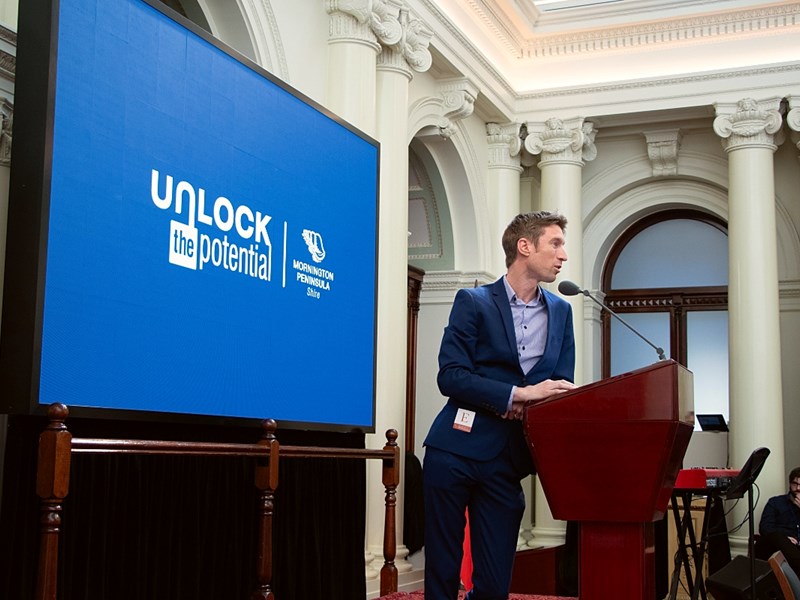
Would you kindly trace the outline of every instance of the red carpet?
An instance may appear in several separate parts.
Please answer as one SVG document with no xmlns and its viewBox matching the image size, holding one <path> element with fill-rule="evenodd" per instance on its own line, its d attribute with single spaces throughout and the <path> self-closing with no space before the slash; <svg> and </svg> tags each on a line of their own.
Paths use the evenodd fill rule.
<svg viewBox="0 0 800 600">
<path fill-rule="evenodd" d="M 410 592 L 412 593 L 402 592 L 398 592 L 381 597 L 379 600 L 424 600 L 424 594 L 422 591 Z M 535 595 L 515 594 L 513 593 L 509 595 L 509 600 L 578 600 L 573 598 L 550 596 Z M 464 592 L 459 593 L 459 600 L 462 600 L 464 596 Z"/>
</svg>

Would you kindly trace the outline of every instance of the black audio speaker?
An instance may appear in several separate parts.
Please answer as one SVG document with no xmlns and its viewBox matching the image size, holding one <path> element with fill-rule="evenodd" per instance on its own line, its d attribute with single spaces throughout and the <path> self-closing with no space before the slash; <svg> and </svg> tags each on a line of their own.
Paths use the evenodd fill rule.
<svg viewBox="0 0 800 600">
<path fill-rule="evenodd" d="M 751 595 L 751 563 L 749 558 L 744 556 L 736 556 L 732 561 L 706 579 L 706 589 L 715 600 L 782 600 L 783 595 L 776 577 L 768 563 L 762 560 L 755 560 L 755 580 L 756 596 Z"/>
</svg>

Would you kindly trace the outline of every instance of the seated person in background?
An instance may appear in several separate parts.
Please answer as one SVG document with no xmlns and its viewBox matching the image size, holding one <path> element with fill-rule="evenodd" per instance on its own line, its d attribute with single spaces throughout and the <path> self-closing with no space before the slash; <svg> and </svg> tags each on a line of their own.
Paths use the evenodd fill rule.
<svg viewBox="0 0 800 600">
<path fill-rule="evenodd" d="M 792 470 L 789 475 L 789 493 L 770 498 L 763 511 L 759 526 L 760 535 L 756 544 L 756 557 L 766 561 L 773 553 L 779 550 L 783 553 L 786 559 L 795 572 L 800 574 L 800 507 L 800 466 Z"/>
</svg>

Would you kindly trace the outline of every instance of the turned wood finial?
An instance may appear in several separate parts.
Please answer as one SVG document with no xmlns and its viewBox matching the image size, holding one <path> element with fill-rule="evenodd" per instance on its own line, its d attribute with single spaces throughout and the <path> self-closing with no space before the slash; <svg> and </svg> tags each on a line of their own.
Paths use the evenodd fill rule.
<svg viewBox="0 0 800 600">
<path fill-rule="evenodd" d="M 48 414 L 49 422 L 46 429 L 51 430 L 62 430 L 66 429 L 66 425 L 64 423 L 69 414 L 67 406 L 62 403 L 52 403 L 48 408 Z"/>
<path fill-rule="evenodd" d="M 261 425 L 263 432 L 262 439 L 275 439 L 275 433 L 277 429 L 277 422 L 273 419 L 270 418 L 262 420 Z"/>
<path fill-rule="evenodd" d="M 388 429 L 386 432 L 387 446 L 397 446 L 398 431 L 394 429 Z"/>
</svg>

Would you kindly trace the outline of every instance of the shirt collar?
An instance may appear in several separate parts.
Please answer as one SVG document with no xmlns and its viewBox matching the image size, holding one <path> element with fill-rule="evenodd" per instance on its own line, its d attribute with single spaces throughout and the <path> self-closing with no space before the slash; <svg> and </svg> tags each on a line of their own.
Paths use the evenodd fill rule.
<svg viewBox="0 0 800 600">
<path fill-rule="evenodd" d="M 509 303 L 511 304 L 518 300 L 516 294 L 511 286 L 507 280 L 507 276 L 503 275 L 503 281 L 505 289 L 508 299 Z M 530 302 L 525 305 L 530 306 L 537 306 L 541 302 L 542 296 L 542 292 L 541 288 L 537 285 L 537 294 Z M 518 301 L 521 303 L 523 302 L 520 300 Z"/>
</svg>

